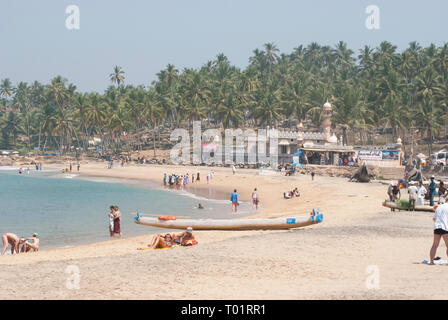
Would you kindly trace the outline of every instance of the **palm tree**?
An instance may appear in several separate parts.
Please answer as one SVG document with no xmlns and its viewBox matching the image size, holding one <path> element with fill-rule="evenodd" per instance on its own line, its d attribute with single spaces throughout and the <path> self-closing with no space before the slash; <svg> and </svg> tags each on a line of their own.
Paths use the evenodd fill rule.
<svg viewBox="0 0 448 320">
<path fill-rule="evenodd" d="M 13 112 L 8 112 L 5 117 L 4 117 L 1 125 L 1 129 L 2 135 L 6 145 L 7 147 L 9 144 L 9 138 L 12 134 L 13 140 L 13 145 L 16 146 L 17 144 L 16 138 L 23 130 L 20 117 L 17 113 Z"/>
<path fill-rule="evenodd" d="M 434 98 L 431 94 L 423 95 L 423 100 L 418 104 L 416 118 L 419 124 L 425 128 L 427 132 L 428 140 L 428 147 L 429 154 L 432 154 L 432 146 L 433 140 L 434 130 L 439 128 L 443 120 L 442 115 L 443 115 L 442 110 L 439 106 L 436 105 Z"/>
<path fill-rule="evenodd" d="M 345 144 L 348 144 L 348 130 L 352 128 L 363 128 L 364 123 L 365 124 L 363 115 L 366 111 L 365 104 L 362 99 L 362 94 L 360 89 L 353 86 L 348 86 L 342 93 L 342 95 L 336 99 L 336 104 L 333 113 L 332 117 L 337 124 L 342 128 L 343 132 L 343 139 Z"/>
<path fill-rule="evenodd" d="M 266 55 L 269 67 L 269 77 L 271 77 L 272 71 L 272 67 L 274 63 L 278 60 L 278 57 L 277 52 L 279 52 L 279 50 L 274 43 L 271 42 L 269 43 L 264 44 L 265 53 Z"/>
<path fill-rule="evenodd" d="M 125 73 L 120 66 L 115 66 L 112 73 L 109 76 L 109 78 L 112 83 L 112 84 L 116 84 L 118 88 L 122 83 L 123 83 L 125 78 L 124 75 Z"/>
<path fill-rule="evenodd" d="M 0 86 L 0 96 L 6 99 L 7 99 L 13 95 L 14 89 L 11 82 L 9 78 L 6 78 L 2 80 Z"/>
</svg>

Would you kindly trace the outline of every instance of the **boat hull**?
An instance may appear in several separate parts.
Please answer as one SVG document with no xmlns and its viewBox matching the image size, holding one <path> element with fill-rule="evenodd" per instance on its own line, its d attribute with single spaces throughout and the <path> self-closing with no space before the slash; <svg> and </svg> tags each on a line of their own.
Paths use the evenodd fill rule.
<svg viewBox="0 0 448 320">
<path fill-rule="evenodd" d="M 386 201 L 383 202 L 383 206 L 386 207 L 393 209 L 399 210 L 408 211 L 408 208 L 403 207 L 394 202 L 386 200 Z M 434 211 L 433 207 L 426 205 L 416 205 L 415 207 L 415 211 L 430 212 L 434 212 Z"/>
<path fill-rule="evenodd" d="M 134 223 L 155 227 L 173 229 L 186 229 L 187 227 L 191 227 L 195 230 L 283 230 L 303 227 L 319 223 L 323 221 L 323 214 L 317 214 L 317 215 L 283 218 L 257 219 L 188 219 L 166 220 L 160 220 L 156 217 L 138 216 L 134 219 Z"/>
</svg>

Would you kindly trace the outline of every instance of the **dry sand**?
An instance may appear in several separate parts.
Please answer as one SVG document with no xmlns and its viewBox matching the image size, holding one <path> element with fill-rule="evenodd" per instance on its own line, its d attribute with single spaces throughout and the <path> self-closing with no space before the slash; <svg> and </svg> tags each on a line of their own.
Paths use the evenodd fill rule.
<svg viewBox="0 0 448 320">
<path fill-rule="evenodd" d="M 151 235 L 56 250 L 45 250 L 35 253 L 0 257 L 0 299 L 336 299 L 417 299 L 447 299 L 446 266 L 429 266 L 418 263 L 427 258 L 432 241 L 432 215 L 427 213 L 392 212 L 380 205 L 386 195 L 386 186 L 377 182 L 367 184 L 349 183 L 347 179 L 316 176 L 314 182 L 309 175 L 286 177 L 266 170 L 261 177 L 257 170 L 238 170 L 234 176 L 229 168 L 215 168 L 215 176 L 210 185 L 205 184 L 205 175 L 211 168 L 137 165 L 107 170 L 104 163 L 83 163 L 81 169 L 83 175 L 162 181 L 163 172 L 194 173 L 199 169 L 202 176 L 200 183 L 195 183 L 196 192 L 207 192 L 211 189 L 228 192 L 237 187 L 242 199 L 249 200 L 254 187 L 258 187 L 262 208 L 257 216 L 266 217 L 309 214 L 310 210 L 318 207 L 324 214 L 324 223 L 310 227 L 288 231 L 257 231 L 231 232 L 203 231 L 195 233 L 200 245 L 187 248 L 138 251 L 137 247 L 144 247 L 151 240 Z M 80 271 L 80 288 L 76 290 L 67 289 L 66 282 L 70 275 L 66 273 L 66 267 L 76 265 Z M 284 201 L 282 193 L 298 186 L 302 197 Z M 444 258 L 446 248 L 442 243 L 437 254 Z M 377 270 L 377 282 L 371 279 Z"/>
</svg>

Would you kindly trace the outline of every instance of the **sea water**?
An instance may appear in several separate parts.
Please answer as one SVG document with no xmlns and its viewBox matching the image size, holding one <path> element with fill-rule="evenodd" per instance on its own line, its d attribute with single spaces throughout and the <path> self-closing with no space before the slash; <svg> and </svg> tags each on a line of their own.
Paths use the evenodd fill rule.
<svg viewBox="0 0 448 320">
<path fill-rule="evenodd" d="M 37 232 L 41 241 L 41 248 L 67 247 L 110 239 L 108 214 L 110 205 L 118 205 L 122 215 L 121 229 L 124 237 L 155 233 L 162 229 L 134 224 L 133 219 L 137 211 L 147 214 L 185 216 L 193 219 L 199 218 L 229 219 L 251 214 L 249 203 L 242 203 L 240 213 L 236 215 L 232 213 L 229 200 L 209 199 L 183 191 L 164 190 L 152 183 L 100 178 L 85 178 L 76 174 L 63 174 L 58 170 L 49 170 L 37 171 L 31 168 L 29 172 L 25 169 L 20 176 L 16 167 L 0 168 L 0 233 L 12 232 L 21 237 L 28 237 Z M 203 205 L 204 209 L 198 210 L 198 202 Z"/>
</svg>

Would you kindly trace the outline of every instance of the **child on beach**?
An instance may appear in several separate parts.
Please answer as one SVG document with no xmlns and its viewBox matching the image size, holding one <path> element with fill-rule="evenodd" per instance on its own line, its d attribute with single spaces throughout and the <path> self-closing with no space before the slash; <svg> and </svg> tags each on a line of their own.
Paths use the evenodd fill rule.
<svg viewBox="0 0 448 320">
<path fill-rule="evenodd" d="M 257 188 L 255 188 L 252 194 L 252 205 L 255 206 L 256 210 L 258 210 L 259 198 L 257 192 Z"/>
</svg>

